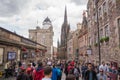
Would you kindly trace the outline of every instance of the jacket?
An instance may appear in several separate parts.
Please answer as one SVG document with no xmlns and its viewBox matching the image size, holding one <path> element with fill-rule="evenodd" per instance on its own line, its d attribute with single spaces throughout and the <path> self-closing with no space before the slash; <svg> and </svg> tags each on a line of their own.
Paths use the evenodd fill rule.
<svg viewBox="0 0 120 80">
<path fill-rule="evenodd" d="M 91 73 L 92 73 L 92 77 L 93 79 L 91 80 L 98 80 L 97 77 L 96 72 L 92 70 Z M 85 73 L 85 80 L 89 80 L 90 70 L 87 70 Z"/>
</svg>

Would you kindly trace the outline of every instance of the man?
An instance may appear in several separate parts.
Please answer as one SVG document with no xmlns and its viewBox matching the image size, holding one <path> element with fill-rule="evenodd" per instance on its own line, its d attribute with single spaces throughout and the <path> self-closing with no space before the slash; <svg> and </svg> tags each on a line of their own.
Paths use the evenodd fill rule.
<svg viewBox="0 0 120 80">
<path fill-rule="evenodd" d="M 48 67 L 45 67 L 44 69 L 44 73 L 45 77 L 41 80 L 51 80 L 52 73 L 52 69 L 49 65 Z"/>
<path fill-rule="evenodd" d="M 20 75 L 18 75 L 16 80 L 30 80 L 29 76 L 27 75 L 24 68 L 22 66 L 19 74 Z"/>
<path fill-rule="evenodd" d="M 93 70 L 92 65 L 91 63 L 88 63 L 88 69 L 85 74 L 85 80 L 97 80 L 96 72 Z"/>
<path fill-rule="evenodd" d="M 33 72 L 33 79 L 36 80 L 43 80 L 41 79 L 45 76 L 44 75 L 43 65 L 41 61 L 38 61 L 38 66 Z"/>
<path fill-rule="evenodd" d="M 105 75 L 102 69 L 98 72 L 100 73 L 97 75 L 98 80 L 107 80 L 107 75 Z"/>
<path fill-rule="evenodd" d="M 57 80 L 58 78 L 58 72 L 56 67 L 54 66 L 56 65 L 53 65 L 52 74 L 52 80 Z"/>
<path fill-rule="evenodd" d="M 99 68 L 100 71 L 102 68 L 105 74 L 107 71 L 107 64 L 106 66 L 104 61 L 103 61 Z"/>
</svg>

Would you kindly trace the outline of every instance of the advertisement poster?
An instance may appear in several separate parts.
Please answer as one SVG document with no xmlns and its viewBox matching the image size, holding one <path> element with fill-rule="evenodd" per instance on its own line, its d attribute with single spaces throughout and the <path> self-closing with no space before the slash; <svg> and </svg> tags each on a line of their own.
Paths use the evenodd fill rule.
<svg viewBox="0 0 120 80">
<path fill-rule="evenodd" d="M 8 60 L 14 60 L 16 57 L 16 53 L 14 52 L 8 52 Z"/>
</svg>

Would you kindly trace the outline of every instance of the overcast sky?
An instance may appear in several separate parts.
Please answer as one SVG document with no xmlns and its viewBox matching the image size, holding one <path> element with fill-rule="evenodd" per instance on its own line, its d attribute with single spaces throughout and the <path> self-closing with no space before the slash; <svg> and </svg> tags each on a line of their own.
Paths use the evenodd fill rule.
<svg viewBox="0 0 120 80">
<path fill-rule="evenodd" d="M 75 25 L 79 22 L 82 22 L 82 16 L 83 10 L 86 10 L 87 0 L 0 0 L 0 26 L 14 32 L 15 31 L 16 33 L 26 37 L 28 37 L 29 33 L 28 32 L 29 29 L 35 29 L 37 25 L 37 21 L 37 19 L 39 23 L 38 24 L 41 28 L 42 27 L 42 23 L 44 19 L 48 16 L 51 19 L 54 31 L 54 46 L 57 46 L 57 41 L 60 35 L 61 28 L 62 22 L 63 24 L 64 14 L 65 6 L 66 4 L 67 8 L 68 21 L 72 30 L 75 30 L 77 26 Z"/>
</svg>

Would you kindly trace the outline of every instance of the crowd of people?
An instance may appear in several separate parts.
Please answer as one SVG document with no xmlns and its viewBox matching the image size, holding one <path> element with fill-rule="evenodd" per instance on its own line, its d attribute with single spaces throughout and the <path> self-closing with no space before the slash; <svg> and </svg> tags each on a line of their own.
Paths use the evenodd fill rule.
<svg viewBox="0 0 120 80">
<path fill-rule="evenodd" d="M 5 68 L 5 78 L 8 78 L 10 76 L 15 76 L 16 78 L 16 80 L 81 80 L 81 79 L 84 80 L 117 80 L 118 75 L 120 75 L 120 67 L 118 70 L 113 66 L 114 67 L 110 67 L 110 65 L 104 63 L 106 62 L 101 62 L 103 63 L 99 66 L 95 65 L 92 63 L 81 63 L 77 61 L 73 60 L 69 61 L 61 60 L 43 59 L 45 60 L 31 61 L 27 62 L 23 61 L 14 62 L 10 63 L 11 62 L 6 63 Z M 66 78 L 62 79 L 62 75 L 65 75 L 65 77 Z"/>
</svg>

